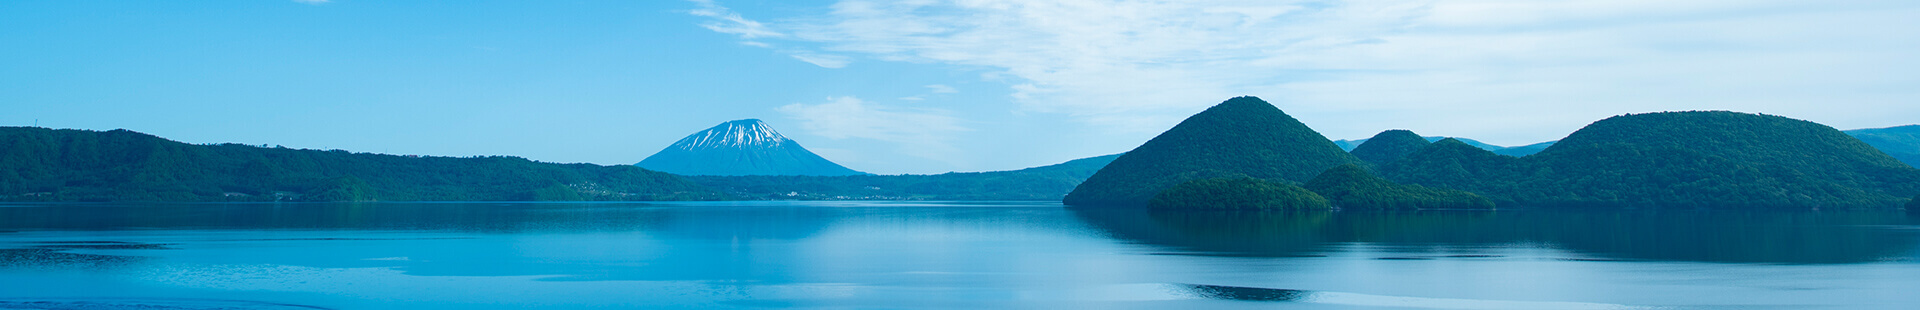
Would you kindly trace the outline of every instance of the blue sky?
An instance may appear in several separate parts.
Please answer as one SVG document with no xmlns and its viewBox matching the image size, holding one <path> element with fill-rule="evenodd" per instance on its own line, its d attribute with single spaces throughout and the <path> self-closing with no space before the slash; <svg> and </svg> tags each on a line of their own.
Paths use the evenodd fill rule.
<svg viewBox="0 0 1920 310">
<path fill-rule="evenodd" d="M 1920 1 L 1530 1 L 1125 1 L 1121 0 L 815 1 L 255 1 L 0 1 L 0 125 L 95 129 L 127 128 L 191 143 L 229 142 L 398 154 L 520 156 L 542 161 L 632 164 L 692 132 L 733 119 L 760 118 L 807 147 L 853 169 L 884 174 L 1015 169 L 1126 151 L 1189 115 L 1234 95 L 1259 95 L 1333 139 L 1355 139 L 1398 128 L 1514 146 L 1557 139 L 1592 121 L 1616 114 L 1676 110 L 1728 110 L 1784 115 L 1848 129 L 1920 124 L 1920 13 Z"/>
</svg>

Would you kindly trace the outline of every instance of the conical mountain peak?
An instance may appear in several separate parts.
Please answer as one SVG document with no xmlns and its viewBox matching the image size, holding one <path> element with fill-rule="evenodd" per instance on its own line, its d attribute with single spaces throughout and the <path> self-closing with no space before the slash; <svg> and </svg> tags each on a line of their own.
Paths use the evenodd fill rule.
<svg viewBox="0 0 1920 310">
<path fill-rule="evenodd" d="M 792 140 L 782 135 L 759 119 L 741 119 L 722 123 L 688 136 L 637 164 L 644 168 L 685 175 L 859 175 L 864 173 L 846 168 L 812 153 Z"/>
<path fill-rule="evenodd" d="M 673 144 L 672 148 L 687 150 L 696 150 L 722 148 L 732 148 L 737 149 L 775 147 L 792 142 L 759 119 L 743 119 L 741 120 L 728 121 L 686 137 Z"/>
<path fill-rule="evenodd" d="M 1384 165 L 1400 159 L 1430 144 L 1426 139 L 1410 131 L 1397 129 L 1382 132 L 1368 139 L 1362 144 L 1354 148 L 1350 153 L 1361 160 L 1377 165 Z"/>
</svg>

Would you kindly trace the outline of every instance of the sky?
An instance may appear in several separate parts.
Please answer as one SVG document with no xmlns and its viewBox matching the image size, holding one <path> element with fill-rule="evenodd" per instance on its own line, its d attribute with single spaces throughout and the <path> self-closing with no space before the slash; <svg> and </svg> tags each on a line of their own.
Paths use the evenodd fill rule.
<svg viewBox="0 0 1920 310">
<path fill-rule="evenodd" d="M 1424 135 L 1467 137 L 1501 146 L 1557 140 L 1593 121 L 1619 114 L 1687 110 L 1725 110 L 1786 116 L 1848 129 L 1920 124 L 1920 0 L 1614 0 L 1132 1 L 1128 0 L 474 1 L 253 0 L 247 1 L 3 1 L 0 9 L 0 125 L 103 130 L 123 128 L 190 143 L 236 143 L 393 154 L 449 156 L 506 155 L 559 163 L 633 164 L 694 132 L 734 119 L 758 118 L 817 154 L 853 169 L 881 174 L 1011 170 L 1127 151 L 1201 110 L 1237 95 L 1261 97 L 1332 139 L 1362 139 L 1387 129 L 1408 129 Z"/>
</svg>

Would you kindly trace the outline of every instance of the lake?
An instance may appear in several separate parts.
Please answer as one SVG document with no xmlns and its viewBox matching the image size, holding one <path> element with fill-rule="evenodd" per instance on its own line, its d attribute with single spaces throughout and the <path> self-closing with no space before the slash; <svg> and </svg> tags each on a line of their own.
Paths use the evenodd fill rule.
<svg viewBox="0 0 1920 310">
<path fill-rule="evenodd" d="M 1256 213 L 1194 213 L 1072 209 L 1043 202 L 691 202 L 679 203 L 96 204 L 0 205 L 0 309 L 188 309 L 655 308 L 1007 308 L 1512 309 L 1909 309 L 1920 302 L 1920 219 L 1899 211 L 1698 211 L 1650 210 L 1609 212 L 1551 210 Z"/>
</svg>

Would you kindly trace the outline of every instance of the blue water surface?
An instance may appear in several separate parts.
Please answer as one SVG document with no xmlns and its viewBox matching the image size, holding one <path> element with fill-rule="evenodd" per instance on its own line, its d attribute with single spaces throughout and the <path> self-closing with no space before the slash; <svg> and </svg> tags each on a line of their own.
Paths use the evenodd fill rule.
<svg viewBox="0 0 1920 310">
<path fill-rule="evenodd" d="M 1069 208 L 1042 202 L 693 202 L 683 203 L 86 204 L 0 205 L 0 309 L 486 309 L 931 308 L 1150 309 L 1183 308 L 1337 309 L 1907 309 L 1920 304 L 1920 220 L 1899 211 L 1574 211 L 1560 210 L 1254 213 L 1176 212 Z"/>
</svg>

